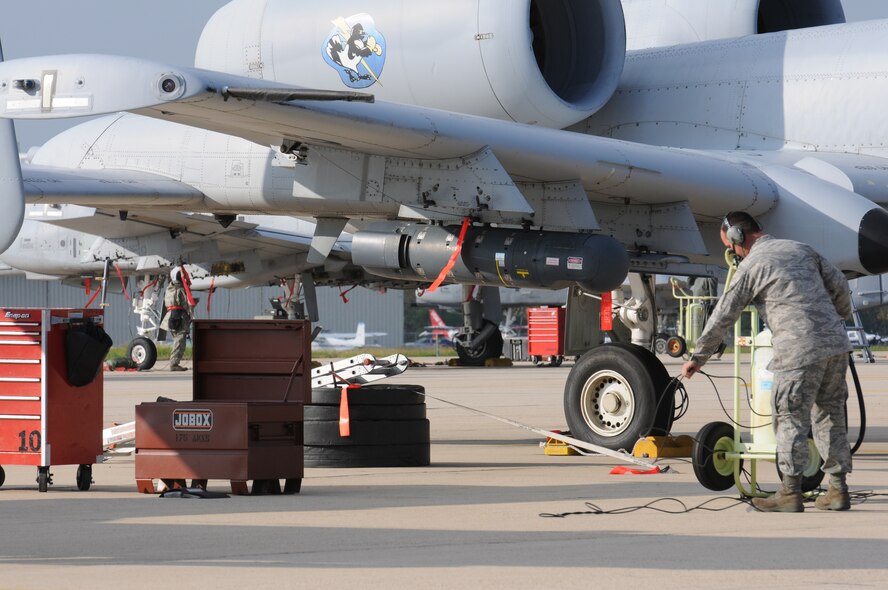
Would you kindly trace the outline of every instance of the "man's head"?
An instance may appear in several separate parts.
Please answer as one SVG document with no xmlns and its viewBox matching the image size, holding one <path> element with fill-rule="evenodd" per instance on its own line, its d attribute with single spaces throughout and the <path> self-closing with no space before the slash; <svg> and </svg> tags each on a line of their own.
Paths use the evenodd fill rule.
<svg viewBox="0 0 888 590">
<path fill-rule="evenodd" d="M 738 256 L 746 256 L 754 243 L 762 233 L 762 227 L 752 216 L 745 212 L 741 211 L 732 211 L 723 218 L 720 235 L 724 245 L 729 248 Z"/>
<path fill-rule="evenodd" d="M 170 279 L 173 284 L 181 284 L 184 276 L 187 281 L 189 278 L 187 273 L 183 272 L 183 268 L 180 266 L 176 266 L 171 269 L 170 275 Z"/>
</svg>

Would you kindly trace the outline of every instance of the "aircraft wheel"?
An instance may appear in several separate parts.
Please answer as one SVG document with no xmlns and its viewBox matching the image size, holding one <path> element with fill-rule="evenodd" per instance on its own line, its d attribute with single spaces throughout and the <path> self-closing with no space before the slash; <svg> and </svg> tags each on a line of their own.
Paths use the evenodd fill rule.
<svg viewBox="0 0 888 590">
<path fill-rule="evenodd" d="M 599 346 L 585 354 L 570 371 L 565 387 L 564 398 L 564 411 L 570 431 L 579 439 L 614 450 L 631 449 L 638 439 L 647 435 L 655 425 L 657 417 L 658 384 L 652 376 L 649 366 L 642 354 L 626 345 L 620 346 L 611 344 Z"/>
<path fill-rule="evenodd" d="M 150 339 L 143 337 L 137 337 L 130 342 L 128 349 L 128 356 L 136 365 L 139 370 L 147 370 L 152 368 L 156 362 L 157 358 L 157 349 L 155 343 Z"/>
<path fill-rule="evenodd" d="M 454 342 L 457 354 L 461 364 L 468 366 L 483 366 L 486 360 L 490 358 L 499 358 L 502 354 L 504 341 L 501 333 L 497 327 L 489 339 L 483 343 L 478 348 L 474 349 L 469 348 L 468 344 L 478 334 L 458 334 Z M 484 320 L 485 325 L 495 325 L 490 320 Z"/>
<path fill-rule="evenodd" d="M 76 474 L 76 483 L 78 490 L 83 491 L 89 490 L 92 482 L 92 465 L 82 464 L 78 466 Z"/>
<path fill-rule="evenodd" d="M 613 343 L 612 346 L 622 347 L 637 357 L 644 363 L 651 378 L 655 389 L 657 402 L 656 417 L 652 428 L 648 435 L 665 435 L 670 433 L 674 421 L 675 407 L 674 395 L 677 383 L 672 380 L 662 362 L 650 351 L 643 347 L 629 343 Z"/>
<path fill-rule="evenodd" d="M 304 450 L 305 467 L 324 467 L 343 468 L 356 467 L 360 468 L 379 467 L 414 467 L 430 465 L 430 444 L 426 442 L 413 444 L 373 445 L 331 446 L 317 446 L 305 445 Z"/>
<path fill-rule="evenodd" d="M 802 475 L 802 481 L 801 486 L 802 492 L 810 492 L 818 489 L 826 474 L 820 469 L 823 464 L 823 460 L 817 449 L 810 432 L 808 440 L 807 438 L 809 457 L 808 465 Z M 782 481 L 783 474 L 778 465 L 777 471 Z"/>
<path fill-rule="evenodd" d="M 681 358 L 687 351 L 687 345 L 685 339 L 679 336 L 670 337 L 666 342 L 666 351 L 668 355 L 674 358 Z"/>
<path fill-rule="evenodd" d="M 350 389 L 348 393 L 349 405 L 354 406 L 383 406 L 416 405 L 425 404 L 424 386 L 407 384 L 391 385 L 379 385 L 366 385 L 356 389 Z M 341 388 L 312 388 L 310 405 L 336 406 L 337 410 L 341 399 Z"/>
<path fill-rule="evenodd" d="M 693 443 L 692 452 L 692 461 L 695 475 L 700 483 L 708 489 L 715 491 L 723 491 L 735 485 L 734 470 L 734 460 L 726 459 L 724 453 L 733 451 L 734 445 L 734 429 L 731 425 L 721 422 L 713 422 L 705 425 L 699 432 Z M 739 466 L 742 470 L 742 459 Z"/>
</svg>

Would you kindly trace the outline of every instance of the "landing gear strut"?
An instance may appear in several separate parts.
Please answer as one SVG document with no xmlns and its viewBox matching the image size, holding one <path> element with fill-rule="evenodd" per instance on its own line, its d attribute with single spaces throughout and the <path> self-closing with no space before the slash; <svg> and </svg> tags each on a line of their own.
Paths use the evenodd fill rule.
<svg viewBox="0 0 888 590">
<path fill-rule="evenodd" d="M 473 297 L 475 286 L 463 286 L 464 300 L 463 304 L 464 326 L 460 332 L 455 338 L 455 347 L 461 364 L 469 366 L 483 366 L 487 359 L 498 358 L 503 354 L 503 337 L 499 330 L 498 324 L 503 315 L 498 287 L 484 287 L 480 288 L 481 296 L 481 302 Z"/>
<path fill-rule="evenodd" d="M 651 435 L 665 435 L 670 432 L 675 414 L 675 385 L 664 366 L 650 350 L 656 333 L 656 313 L 653 294 L 653 277 L 632 274 L 629 278 L 633 296 L 626 302 L 622 302 L 622 292 L 615 299 L 620 320 L 632 331 L 632 344 L 623 342 L 599 345 L 582 356 L 570 371 L 564 390 L 564 410 L 568 425 L 574 437 L 613 450 L 631 450 L 639 438 Z"/>
</svg>

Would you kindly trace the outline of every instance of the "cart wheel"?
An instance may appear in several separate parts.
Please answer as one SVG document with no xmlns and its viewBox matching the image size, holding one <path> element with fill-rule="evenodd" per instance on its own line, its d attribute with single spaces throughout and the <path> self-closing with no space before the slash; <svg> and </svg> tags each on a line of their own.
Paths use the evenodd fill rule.
<svg viewBox="0 0 888 590">
<path fill-rule="evenodd" d="M 0 487 L 2 487 L 2 486 L 5 481 L 5 472 L 1 465 L 0 468 Z"/>
<path fill-rule="evenodd" d="M 38 475 L 37 479 L 39 492 L 47 492 L 50 479 L 49 467 L 38 467 Z"/>
<path fill-rule="evenodd" d="M 76 474 L 76 482 L 78 490 L 83 491 L 89 490 L 92 482 L 92 465 L 82 464 L 78 468 Z"/>
<path fill-rule="evenodd" d="M 695 474 L 699 482 L 708 489 L 715 491 L 723 491 L 735 485 L 734 472 L 734 460 L 725 458 L 723 453 L 733 451 L 734 445 L 734 429 L 731 425 L 721 422 L 713 422 L 705 425 L 699 432 L 692 447 L 692 461 Z M 742 459 L 739 464 L 742 470 Z"/>
<path fill-rule="evenodd" d="M 674 358 L 681 358 L 687 351 L 687 345 L 685 340 L 679 336 L 670 337 L 666 342 L 666 351 L 668 355 Z"/>
<path fill-rule="evenodd" d="M 808 465 L 802 475 L 801 489 L 804 494 L 818 489 L 823 480 L 825 475 L 821 468 L 823 464 L 823 460 L 817 449 L 810 432 L 807 440 L 809 455 Z M 776 469 L 782 482 L 783 475 L 778 465 Z"/>
<path fill-rule="evenodd" d="M 558 367 L 562 365 L 564 358 L 563 356 L 555 356 L 551 357 L 551 366 L 556 367 Z"/>
<path fill-rule="evenodd" d="M 533 365 L 539 365 L 542 359 L 542 357 L 537 355 L 535 355 L 531 357 L 531 361 Z"/>
<path fill-rule="evenodd" d="M 659 355 L 662 354 L 667 354 L 668 351 L 667 346 L 667 338 L 661 337 L 657 337 L 655 341 L 654 348 L 654 352 Z"/>
</svg>

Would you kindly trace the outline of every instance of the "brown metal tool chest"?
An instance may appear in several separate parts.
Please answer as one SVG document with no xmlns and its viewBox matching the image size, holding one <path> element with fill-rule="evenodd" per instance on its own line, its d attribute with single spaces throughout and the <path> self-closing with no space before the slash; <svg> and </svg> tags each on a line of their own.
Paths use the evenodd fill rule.
<svg viewBox="0 0 888 590">
<path fill-rule="evenodd" d="M 299 491 L 303 474 L 303 402 L 310 394 L 310 324 L 306 321 L 276 320 L 196 320 L 193 325 L 194 359 L 193 400 L 188 402 L 165 401 L 140 404 L 136 409 L 136 480 L 140 492 L 154 492 L 153 479 L 159 479 L 172 486 L 183 486 L 187 478 L 200 485 L 211 479 L 229 479 L 234 494 L 247 494 L 247 481 L 253 480 L 253 493 L 295 493 Z M 280 479 L 286 480 L 282 489 Z"/>
</svg>

